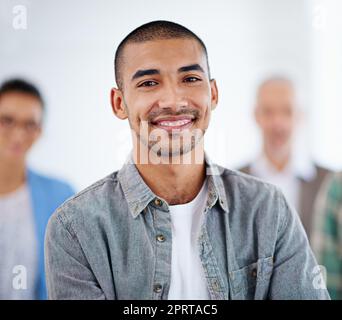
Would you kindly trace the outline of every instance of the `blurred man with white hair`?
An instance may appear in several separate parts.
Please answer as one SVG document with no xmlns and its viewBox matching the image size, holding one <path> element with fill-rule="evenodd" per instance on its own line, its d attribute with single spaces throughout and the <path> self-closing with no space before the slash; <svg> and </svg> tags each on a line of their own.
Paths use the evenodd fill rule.
<svg viewBox="0 0 342 320">
<path fill-rule="evenodd" d="M 300 114 L 297 92 L 293 83 L 289 78 L 281 76 L 273 76 L 263 81 L 258 87 L 254 112 L 256 122 L 261 131 L 263 140 L 261 153 L 255 160 L 248 165 L 240 169 L 242 171 L 260 178 L 280 187 L 290 204 L 297 209 L 304 227 L 309 239 L 312 227 L 312 218 L 313 204 L 320 186 L 328 170 L 317 165 L 309 161 L 300 161 L 293 151 L 293 143 L 294 133 L 299 122 Z"/>
</svg>

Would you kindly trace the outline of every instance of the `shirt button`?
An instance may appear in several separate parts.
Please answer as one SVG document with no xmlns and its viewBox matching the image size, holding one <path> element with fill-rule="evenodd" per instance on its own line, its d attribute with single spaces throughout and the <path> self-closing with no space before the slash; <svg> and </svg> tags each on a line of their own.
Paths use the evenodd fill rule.
<svg viewBox="0 0 342 320">
<path fill-rule="evenodd" d="M 215 281 L 214 279 L 213 283 L 213 287 L 215 291 L 218 291 L 219 287 L 219 285 L 216 279 Z"/>
<path fill-rule="evenodd" d="M 161 234 L 159 235 L 157 235 L 157 240 L 160 242 L 164 242 L 165 240 L 165 236 Z"/>
<path fill-rule="evenodd" d="M 257 276 L 257 271 L 258 270 L 254 269 L 252 271 L 252 277 L 256 278 Z"/>
<path fill-rule="evenodd" d="M 154 285 L 154 292 L 156 293 L 160 293 L 162 290 L 162 285 L 158 283 Z"/>
<path fill-rule="evenodd" d="M 162 205 L 162 201 L 160 199 L 156 198 L 154 201 L 155 205 L 160 207 Z"/>
</svg>

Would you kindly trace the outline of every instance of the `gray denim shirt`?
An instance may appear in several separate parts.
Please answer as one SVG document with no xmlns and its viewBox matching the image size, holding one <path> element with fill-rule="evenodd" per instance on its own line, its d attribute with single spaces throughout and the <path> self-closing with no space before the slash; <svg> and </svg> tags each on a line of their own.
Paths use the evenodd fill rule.
<svg viewBox="0 0 342 320">
<path fill-rule="evenodd" d="M 50 218 L 46 232 L 45 247 L 45 265 L 49 299 L 140 299 L 167 300 L 170 284 L 172 239 L 170 214 L 167 202 L 154 194 L 144 182 L 130 156 L 122 168 L 94 184 L 65 202 Z M 206 157 L 206 163 L 208 183 L 208 196 L 198 243 L 199 251 L 209 293 L 212 300 L 241 299 L 329 299 L 329 293 L 324 289 L 317 273 L 317 265 L 301 223 L 296 212 L 290 208 L 283 195 L 277 188 L 256 178 L 215 165 Z"/>
</svg>

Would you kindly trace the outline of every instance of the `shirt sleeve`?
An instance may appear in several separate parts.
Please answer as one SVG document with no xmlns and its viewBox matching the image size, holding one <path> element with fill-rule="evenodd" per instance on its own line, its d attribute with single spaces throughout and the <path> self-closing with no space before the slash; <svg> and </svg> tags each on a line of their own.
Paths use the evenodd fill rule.
<svg viewBox="0 0 342 320">
<path fill-rule="evenodd" d="M 45 263 L 46 279 L 48 295 L 48 299 L 53 300 L 92 299 L 105 299 L 105 296 L 98 283 L 92 271 L 76 236 L 71 229 L 67 229 L 60 211 L 57 211 L 50 219 L 47 227 L 45 239 Z"/>
<path fill-rule="evenodd" d="M 278 208 L 274 208 L 279 212 L 281 218 L 277 234 L 277 240 L 275 245 L 273 270 L 269 292 L 269 299 L 280 300 L 290 300 L 294 299 L 299 300 L 311 299 L 315 300 L 317 299 L 321 300 L 330 299 L 328 292 L 325 287 L 323 280 L 322 274 L 311 249 L 303 227 L 297 212 L 291 207 L 290 207 L 282 193 L 278 190 Z"/>
</svg>

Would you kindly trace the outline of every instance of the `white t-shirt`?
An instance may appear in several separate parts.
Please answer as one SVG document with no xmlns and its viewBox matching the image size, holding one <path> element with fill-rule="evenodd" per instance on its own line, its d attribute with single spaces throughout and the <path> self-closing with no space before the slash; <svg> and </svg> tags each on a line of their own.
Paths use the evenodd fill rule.
<svg viewBox="0 0 342 320">
<path fill-rule="evenodd" d="M 207 198 L 207 180 L 206 180 L 197 196 L 190 202 L 185 204 L 169 206 L 170 210 L 172 227 L 172 251 L 171 274 L 171 279 L 170 288 L 168 296 L 168 300 L 187 300 L 191 299 L 198 300 L 210 300 L 210 297 L 204 272 L 199 255 L 197 243 L 201 225 L 204 217 L 204 211 Z"/>
<path fill-rule="evenodd" d="M 13 300 L 30 300 L 36 298 L 36 287 L 38 263 L 37 242 L 33 214 L 28 186 L 25 184 L 10 194 L 0 196 L 0 300 L 4 299 Z"/>
</svg>

